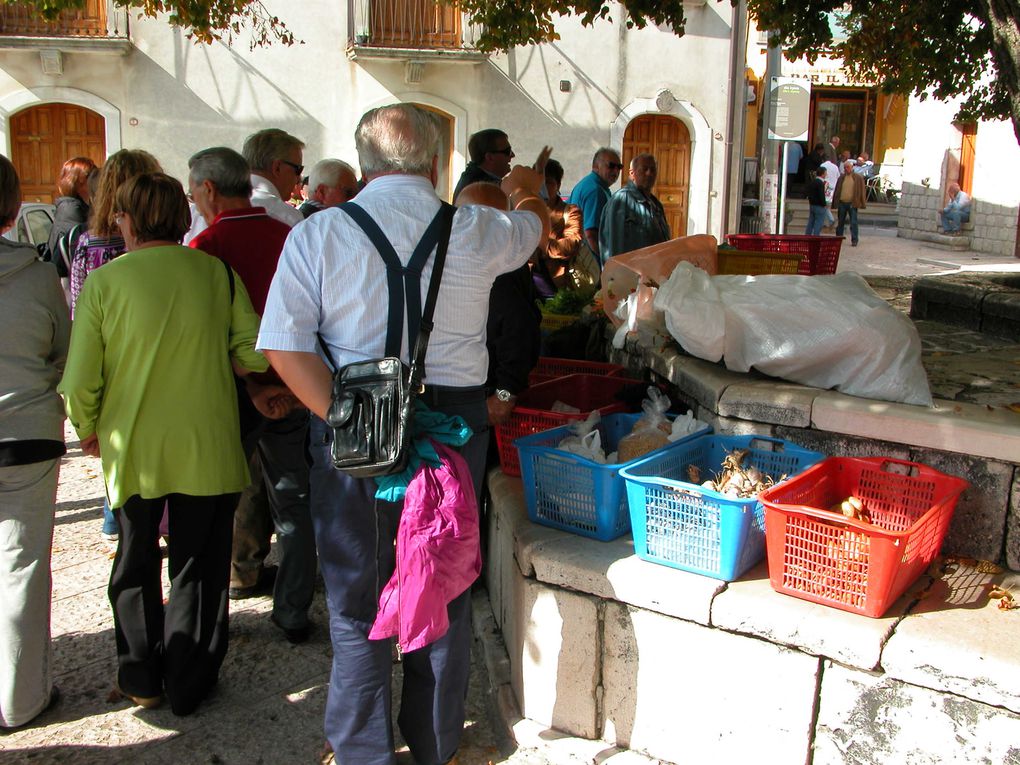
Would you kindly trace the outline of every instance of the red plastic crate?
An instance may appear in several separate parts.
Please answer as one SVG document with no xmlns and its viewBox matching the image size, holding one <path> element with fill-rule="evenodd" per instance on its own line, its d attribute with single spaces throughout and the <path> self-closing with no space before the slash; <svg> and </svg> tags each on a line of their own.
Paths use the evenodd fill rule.
<svg viewBox="0 0 1020 765">
<path fill-rule="evenodd" d="M 732 234 L 727 237 L 730 244 L 739 250 L 766 252 L 799 253 L 804 256 L 799 269 L 801 275 L 835 274 L 843 238 L 834 236 L 784 235 L 764 234 Z"/>
<path fill-rule="evenodd" d="M 521 436 L 528 435 L 563 425 L 576 420 L 585 420 L 592 411 L 597 410 L 602 414 L 625 412 L 627 405 L 616 397 L 623 388 L 641 382 L 630 378 L 575 374 L 538 384 L 521 393 L 508 422 L 496 427 L 496 439 L 502 470 L 506 475 L 520 476 L 519 454 L 512 441 Z M 580 413 L 564 413 L 551 411 L 551 407 L 558 401 L 577 408 Z"/>
<path fill-rule="evenodd" d="M 970 485 L 964 480 L 916 463 L 882 458 L 839 458 L 827 458 L 808 470 L 760 494 L 765 510 L 766 542 L 770 582 L 775 591 L 870 617 L 881 617 L 938 555 L 959 496 Z M 850 496 L 862 498 L 873 522 L 854 521 L 828 509 Z"/>
<path fill-rule="evenodd" d="M 626 375 L 626 370 L 623 366 L 611 363 L 549 357 L 540 357 L 536 366 L 529 375 L 529 386 L 572 374 L 587 374 L 613 377 Z"/>
</svg>

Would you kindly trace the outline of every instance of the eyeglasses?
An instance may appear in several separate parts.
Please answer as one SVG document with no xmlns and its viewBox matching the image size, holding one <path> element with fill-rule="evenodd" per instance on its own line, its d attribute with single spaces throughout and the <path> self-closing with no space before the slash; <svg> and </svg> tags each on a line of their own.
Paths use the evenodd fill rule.
<svg viewBox="0 0 1020 765">
<path fill-rule="evenodd" d="M 504 154 L 508 156 L 512 156 L 514 154 L 512 148 L 509 146 L 503 149 L 495 149 L 490 151 L 489 153 L 497 153 Z"/>
<path fill-rule="evenodd" d="M 622 170 L 624 166 L 622 163 L 612 162 L 607 162 L 607 167 L 612 170 Z"/>
<path fill-rule="evenodd" d="M 292 168 L 299 177 L 300 177 L 304 169 L 303 165 L 293 163 L 287 160 L 280 159 L 280 161 Z"/>
</svg>

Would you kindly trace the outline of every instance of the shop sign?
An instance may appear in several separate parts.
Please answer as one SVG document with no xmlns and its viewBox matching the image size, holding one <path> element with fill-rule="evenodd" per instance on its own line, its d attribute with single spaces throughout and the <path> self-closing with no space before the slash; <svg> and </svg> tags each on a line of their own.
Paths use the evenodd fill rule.
<svg viewBox="0 0 1020 765">
<path fill-rule="evenodd" d="M 810 83 L 788 77 L 773 77 L 771 91 L 773 106 L 768 127 L 768 140 L 793 141 L 803 141 L 808 139 L 811 98 L 811 87 Z"/>
</svg>

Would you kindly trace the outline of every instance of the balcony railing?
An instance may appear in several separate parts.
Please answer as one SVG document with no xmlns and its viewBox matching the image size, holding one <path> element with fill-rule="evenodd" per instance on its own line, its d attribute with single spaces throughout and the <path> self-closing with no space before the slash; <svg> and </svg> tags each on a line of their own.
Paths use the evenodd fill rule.
<svg viewBox="0 0 1020 765">
<path fill-rule="evenodd" d="M 479 28 L 469 24 L 457 6 L 431 0 L 349 0 L 349 46 L 366 49 L 374 48 L 440 51 L 473 51 Z"/>
<path fill-rule="evenodd" d="M 113 9 L 110 0 L 87 0 L 83 9 L 64 11 L 53 22 L 47 22 L 41 18 L 31 2 L 0 3 L 0 35 L 12 37 L 79 38 L 91 39 L 127 36 L 126 14 L 122 11 Z"/>
</svg>

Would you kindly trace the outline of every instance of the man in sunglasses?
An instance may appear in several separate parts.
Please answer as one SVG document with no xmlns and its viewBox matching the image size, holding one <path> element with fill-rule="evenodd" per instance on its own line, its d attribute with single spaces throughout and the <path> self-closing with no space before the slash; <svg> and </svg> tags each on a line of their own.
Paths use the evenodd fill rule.
<svg viewBox="0 0 1020 765">
<path fill-rule="evenodd" d="M 303 142 L 278 128 L 268 128 L 250 135 L 244 142 L 242 154 L 251 167 L 251 179 L 253 190 L 251 198 L 252 205 L 264 207 L 268 215 L 293 227 L 304 219 L 303 215 L 286 201 L 295 185 L 303 176 Z"/>
<path fill-rule="evenodd" d="M 583 220 L 584 238 L 592 252 L 601 262 L 599 242 L 599 225 L 603 210 L 612 195 L 610 186 L 618 180 L 623 166 L 618 152 L 608 147 L 602 147 L 595 152 L 592 162 L 592 171 L 574 186 L 569 199 L 569 204 L 576 205 L 581 209 Z"/>
<path fill-rule="evenodd" d="M 468 144 L 469 161 L 454 191 L 455 199 L 465 187 L 475 182 L 485 182 L 499 184 L 510 169 L 512 160 L 515 156 L 506 133 L 498 129 L 492 128 L 479 131 L 470 136 Z"/>
</svg>

